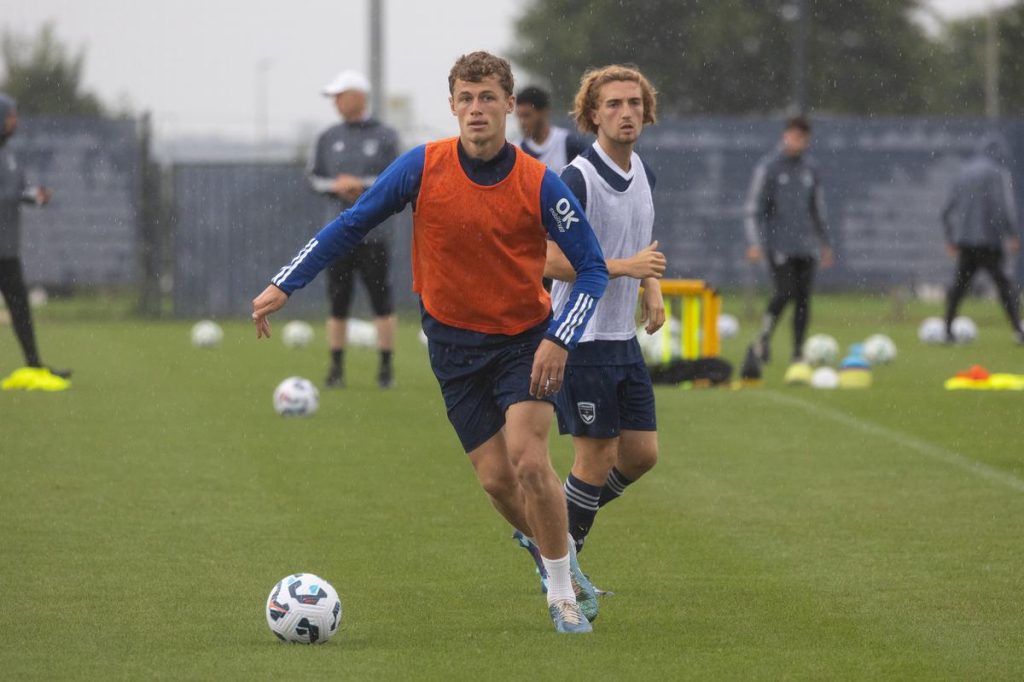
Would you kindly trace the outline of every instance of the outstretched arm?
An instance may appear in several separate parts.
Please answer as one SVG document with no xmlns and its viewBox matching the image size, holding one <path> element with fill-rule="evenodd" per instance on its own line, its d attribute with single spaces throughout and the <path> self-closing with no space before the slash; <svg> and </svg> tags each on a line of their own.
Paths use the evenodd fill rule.
<svg viewBox="0 0 1024 682">
<path fill-rule="evenodd" d="M 628 277 L 636 279 L 661 278 L 666 268 L 666 259 L 663 253 L 657 250 L 658 240 L 654 242 L 629 258 L 621 259 L 607 259 L 606 264 L 609 279 Z M 553 240 L 548 240 L 547 257 L 544 275 L 549 278 L 567 282 L 575 282 L 576 272 L 569 260 Z"/>
</svg>

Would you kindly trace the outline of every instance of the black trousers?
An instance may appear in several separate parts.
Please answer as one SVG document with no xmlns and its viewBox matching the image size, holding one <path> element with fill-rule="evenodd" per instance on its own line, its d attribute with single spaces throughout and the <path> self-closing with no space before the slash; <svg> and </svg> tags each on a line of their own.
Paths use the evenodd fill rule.
<svg viewBox="0 0 1024 682">
<path fill-rule="evenodd" d="M 773 295 L 769 302 L 767 312 L 771 319 L 770 327 L 774 328 L 775 323 L 790 301 L 794 302 L 793 331 L 794 357 L 800 354 L 808 327 L 810 314 L 810 299 L 816 267 L 816 260 L 809 256 L 792 256 L 777 260 L 773 258 L 770 263 L 774 289 Z M 770 334 L 770 329 L 765 331 Z"/>
<path fill-rule="evenodd" d="M 1004 254 L 1002 247 L 982 246 L 960 246 L 956 269 L 953 282 L 948 291 L 946 309 L 946 320 L 947 331 L 951 333 L 951 327 L 961 301 L 976 273 L 980 270 L 986 270 L 995 284 L 1004 310 L 1015 332 L 1019 333 L 1021 329 L 1018 296 L 1016 289 L 1003 270 Z"/>
<path fill-rule="evenodd" d="M 357 244 L 353 251 L 331 263 L 327 270 L 327 285 L 332 317 L 340 319 L 348 318 L 354 291 L 353 286 L 353 275 L 358 271 L 369 296 L 374 316 L 385 317 L 394 313 L 394 307 L 389 277 L 389 262 L 388 245 L 377 242 L 364 243 Z"/>
<path fill-rule="evenodd" d="M 21 347 L 27 365 L 33 367 L 40 367 L 41 363 L 36 344 L 30 310 L 27 291 L 24 280 L 21 264 L 19 258 L 0 258 L 0 293 L 3 297 L 11 317 L 13 329 Z"/>
</svg>

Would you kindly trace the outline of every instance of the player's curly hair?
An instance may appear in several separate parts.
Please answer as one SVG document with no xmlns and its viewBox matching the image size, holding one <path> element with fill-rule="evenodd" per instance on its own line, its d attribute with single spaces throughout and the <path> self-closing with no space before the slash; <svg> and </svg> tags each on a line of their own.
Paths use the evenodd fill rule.
<svg viewBox="0 0 1024 682">
<path fill-rule="evenodd" d="M 478 51 L 462 55 L 455 63 L 450 71 L 448 79 L 450 94 L 454 94 L 455 80 L 462 80 L 477 83 L 490 76 L 495 76 L 506 94 L 512 96 L 514 89 L 514 81 L 510 65 L 507 60 L 484 51 Z"/>
<path fill-rule="evenodd" d="M 618 81 L 633 81 L 641 86 L 644 110 L 644 125 L 656 123 L 656 98 L 657 92 L 652 85 L 634 65 L 615 64 L 589 70 L 582 75 L 580 86 L 575 98 L 573 115 L 578 129 L 585 133 L 597 133 L 597 126 L 592 122 L 591 114 L 599 106 L 598 97 L 601 87 L 608 83 Z"/>
</svg>

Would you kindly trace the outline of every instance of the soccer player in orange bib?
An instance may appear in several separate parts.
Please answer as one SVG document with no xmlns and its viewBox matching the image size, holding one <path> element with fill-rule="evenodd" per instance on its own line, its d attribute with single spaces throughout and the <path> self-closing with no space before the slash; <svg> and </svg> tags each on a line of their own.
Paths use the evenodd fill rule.
<svg viewBox="0 0 1024 682">
<path fill-rule="evenodd" d="M 439 382 L 449 416 L 481 484 L 499 513 L 538 547 L 549 579 L 548 610 L 557 632 L 580 633 L 592 631 L 580 603 L 596 613 L 596 591 L 579 568 L 568 531 L 565 495 L 550 461 L 547 443 L 555 393 L 561 388 L 568 352 L 577 344 L 608 281 L 602 250 L 577 200 L 556 174 L 506 141 L 506 119 L 515 107 L 513 75 L 507 61 L 483 51 L 461 56 L 449 74 L 450 106 L 459 123 L 459 136 L 418 146 L 397 159 L 357 201 L 311 239 L 253 302 L 253 317 L 258 337 L 270 335 L 268 315 L 284 306 L 290 293 L 309 283 L 326 264 L 351 250 L 371 229 L 409 203 L 413 205 L 413 287 L 420 297 L 423 328 L 427 336 L 431 366 Z M 558 317 L 552 317 L 550 297 L 541 285 L 549 235 L 563 251 L 577 274 L 569 300 Z"/>
</svg>

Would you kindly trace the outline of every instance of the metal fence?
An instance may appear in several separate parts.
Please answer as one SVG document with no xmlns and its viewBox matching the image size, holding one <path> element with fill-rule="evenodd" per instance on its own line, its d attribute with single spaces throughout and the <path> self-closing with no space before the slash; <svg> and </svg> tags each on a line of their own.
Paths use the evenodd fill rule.
<svg viewBox="0 0 1024 682">
<path fill-rule="evenodd" d="M 911 286 L 946 282 L 952 268 L 943 251 L 940 212 L 947 192 L 963 158 L 974 151 L 990 125 L 983 121 L 900 119 L 883 120 L 833 119 L 816 123 L 811 153 L 821 166 L 830 224 L 837 242 L 838 263 L 832 270 L 822 273 L 821 284 L 833 288 L 880 290 L 899 285 Z M 781 132 L 779 122 L 720 118 L 667 122 L 645 131 L 639 151 L 656 172 L 656 231 L 670 264 L 668 275 L 703 278 L 722 286 L 734 286 L 765 275 L 764 268 L 744 263 L 743 207 L 755 163 L 778 143 Z M 1016 190 L 1021 199 L 1024 192 L 1024 122 L 1005 122 L 998 126 L 1014 150 Z"/>
<path fill-rule="evenodd" d="M 54 193 L 51 203 L 41 210 L 22 210 L 22 257 L 28 281 L 52 288 L 71 289 L 78 287 L 134 284 L 139 281 L 138 238 L 141 180 L 144 150 L 137 122 L 132 120 L 102 120 L 71 118 L 28 118 L 23 121 L 11 144 L 30 181 L 51 187 Z"/>
<path fill-rule="evenodd" d="M 268 284 L 269 280 L 334 213 L 327 203 L 310 189 L 299 164 L 245 164 L 180 164 L 173 168 L 173 198 L 175 235 L 174 312 L 182 317 L 246 315 L 251 299 Z M 412 295 L 408 250 L 409 219 L 398 216 L 399 229 L 384 227 L 400 234 L 392 236 L 396 301 L 405 307 L 416 304 Z M 326 306 L 322 275 L 316 282 L 294 294 L 289 304 L 290 315 L 325 314 Z M 363 315 L 367 309 L 365 301 L 357 297 L 355 313 Z"/>
</svg>

